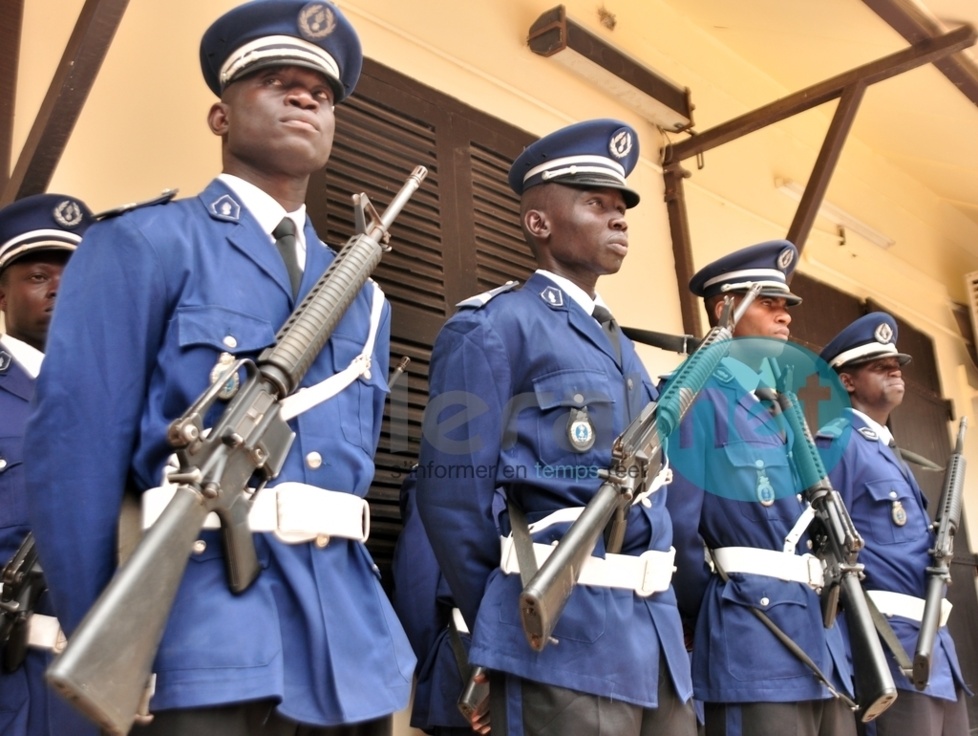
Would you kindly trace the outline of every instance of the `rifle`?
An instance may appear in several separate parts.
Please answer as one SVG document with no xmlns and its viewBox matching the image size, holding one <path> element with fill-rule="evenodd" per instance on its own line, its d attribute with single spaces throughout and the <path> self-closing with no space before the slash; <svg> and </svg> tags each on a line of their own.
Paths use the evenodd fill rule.
<svg viewBox="0 0 978 736">
<path fill-rule="evenodd" d="M 932 654 L 939 625 L 940 613 L 946 585 L 951 583 L 950 564 L 953 559 L 953 542 L 960 517 L 963 483 L 967 463 L 963 455 L 963 444 L 967 423 L 966 417 L 961 417 L 956 444 L 946 466 L 943 488 L 936 512 L 936 520 L 933 527 L 937 531 L 934 547 L 930 552 L 935 564 L 927 568 L 928 582 L 923 614 L 913 661 L 913 683 L 918 690 L 925 689 L 929 681 Z"/>
<path fill-rule="evenodd" d="M 358 234 L 350 238 L 334 260 L 276 335 L 276 343 L 262 352 L 256 362 L 241 359 L 230 367 L 169 427 L 168 438 L 175 449 L 180 468 L 168 478 L 178 486 L 171 501 L 100 596 L 71 637 L 66 648 L 47 670 L 47 681 L 84 714 L 113 736 L 125 735 L 133 723 L 151 675 L 151 668 L 193 546 L 209 512 L 219 516 L 229 585 L 233 592 L 243 592 L 258 575 L 259 566 L 248 519 L 252 499 L 281 471 L 294 437 L 278 405 L 299 383 L 380 260 L 389 240 L 389 227 L 428 172 L 420 166 L 414 170 L 381 217 L 363 193 L 354 198 Z M 244 372 L 240 387 L 208 432 L 202 423 L 230 378 Z M 246 487 L 254 477 L 258 482 L 253 494 Z M 119 642 L 126 643 L 125 656 L 119 656 Z"/>
<path fill-rule="evenodd" d="M 0 647 L 3 651 L 3 670 L 8 673 L 16 670 L 24 660 L 27 651 L 29 621 L 40 595 L 47 589 L 40 564 L 32 533 L 28 533 L 15 554 L 4 567 L 0 576 L 2 591 L 0 595 Z"/>
<path fill-rule="evenodd" d="M 759 293 L 761 286 L 754 284 L 734 310 L 732 294 L 726 297 L 721 321 L 705 337 L 695 352 L 682 363 L 658 402 L 650 402 L 612 444 L 612 466 L 600 473 L 603 483 L 553 551 L 525 585 L 520 597 L 521 621 L 530 646 L 538 652 L 545 647 L 579 577 L 582 567 L 594 550 L 598 538 L 617 511 L 625 510 L 635 497 L 648 486 L 662 465 L 662 441 L 675 430 L 726 353 L 736 324 Z M 615 523 L 612 534 L 620 539 L 625 530 Z M 608 547 L 616 546 L 615 541 L 610 541 Z"/>
<path fill-rule="evenodd" d="M 778 402 L 792 435 L 792 459 L 803 487 L 805 496 L 815 512 L 812 535 L 816 555 L 823 561 L 825 581 L 821 594 L 823 621 L 827 629 L 833 625 L 839 608 L 840 595 L 845 614 L 854 664 L 854 686 L 857 705 L 857 716 L 864 722 L 870 722 L 887 709 L 896 699 L 897 691 L 878 636 L 861 582 L 863 566 L 857 563 L 858 552 L 865 545 L 838 493 L 831 485 L 796 394 L 782 388 L 778 393 Z"/>
</svg>

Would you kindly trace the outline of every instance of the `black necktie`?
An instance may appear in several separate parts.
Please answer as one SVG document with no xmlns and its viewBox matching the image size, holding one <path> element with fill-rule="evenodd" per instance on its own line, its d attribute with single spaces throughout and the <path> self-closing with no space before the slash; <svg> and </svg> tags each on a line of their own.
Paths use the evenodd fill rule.
<svg viewBox="0 0 978 736">
<path fill-rule="evenodd" d="M 591 315 L 600 323 L 611 344 L 617 363 L 621 365 L 621 356 L 620 333 L 619 327 L 608 309 L 596 304 Z"/>
<path fill-rule="evenodd" d="M 302 276 L 302 272 L 299 266 L 296 251 L 295 223 L 291 218 L 285 217 L 273 231 L 272 235 L 275 239 L 275 244 L 285 263 L 289 277 L 293 296 L 297 296 Z"/>
<path fill-rule="evenodd" d="M 762 404 L 766 405 L 767 410 L 774 419 L 777 426 L 779 435 L 783 442 L 786 438 L 786 433 L 783 426 L 783 419 L 780 418 L 782 413 L 782 408 L 778 398 L 777 392 L 769 387 L 761 385 L 755 389 L 754 394 Z"/>
<path fill-rule="evenodd" d="M 769 387 L 763 386 L 758 386 L 754 392 L 755 396 L 763 403 L 767 405 L 767 409 L 771 415 L 776 417 L 782 413 L 780 404 L 777 397 L 777 393 Z"/>
</svg>

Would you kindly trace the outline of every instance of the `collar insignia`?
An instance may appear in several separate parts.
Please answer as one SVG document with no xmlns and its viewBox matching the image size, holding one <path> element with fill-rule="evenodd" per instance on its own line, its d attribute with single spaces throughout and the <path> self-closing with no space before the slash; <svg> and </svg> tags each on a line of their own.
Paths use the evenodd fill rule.
<svg viewBox="0 0 978 736">
<path fill-rule="evenodd" d="M 554 286 L 548 286 L 540 294 L 541 298 L 551 307 L 562 307 L 564 304 L 563 292 L 558 288 Z"/>
<path fill-rule="evenodd" d="M 237 222 L 240 218 L 241 206 L 230 194 L 223 194 L 210 205 L 211 212 L 216 218 L 228 221 Z"/>
</svg>

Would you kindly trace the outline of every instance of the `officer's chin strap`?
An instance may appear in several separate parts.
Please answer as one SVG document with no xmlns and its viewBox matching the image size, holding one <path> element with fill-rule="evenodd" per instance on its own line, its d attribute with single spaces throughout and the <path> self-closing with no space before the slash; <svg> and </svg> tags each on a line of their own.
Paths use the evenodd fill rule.
<svg viewBox="0 0 978 736">
<path fill-rule="evenodd" d="M 818 680 L 834 697 L 839 699 L 854 712 L 858 709 L 858 704 L 844 693 L 837 690 L 827 677 L 818 666 L 800 646 L 795 642 L 764 612 L 753 606 L 748 606 L 749 610 L 768 628 L 775 637 L 785 645 L 792 654 L 810 669 Z M 725 584 L 730 579 L 719 563 L 713 552 L 709 550 L 714 568 Z"/>
</svg>

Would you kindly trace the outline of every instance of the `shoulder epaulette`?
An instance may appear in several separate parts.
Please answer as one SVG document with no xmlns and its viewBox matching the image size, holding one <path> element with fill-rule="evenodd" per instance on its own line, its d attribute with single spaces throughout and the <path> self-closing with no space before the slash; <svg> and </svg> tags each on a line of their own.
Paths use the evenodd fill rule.
<svg viewBox="0 0 978 736">
<path fill-rule="evenodd" d="M 502 285 L 468 298 L 456 304 L 456 307 L 460 309 L 467 308 L 477 309 L 481 308 L 498 295 L 509 291 L 517 287 L 520 283 L 515 280 L 511 280 Z"/>
<path fill-rule="evenodd" d="M 848 423 L 844 418 L 840 417 L 827 424 L 818 431 L 816 436 L 819 437 L 833 440 L 839 438 L 844 431 Z"/>
<path fill-rule="evenodd" d="M 724 384 L 729 383 L 734 380 L 734 375 L 732 371 L 720 363 L 714 371 L 713 376 L 716 380 Z"/>
<path fill-rule="evenodd" d="M 175 197 L 179 190 L 174 188 L 164 190 L 160 195 L 153 198 L 142 201 L 129 203 L 95 214 L 95 218 L 99 220 L 107 219 L 118 216 L 133 210 L 145 207 L 168 203 Z"/>
</svg>

